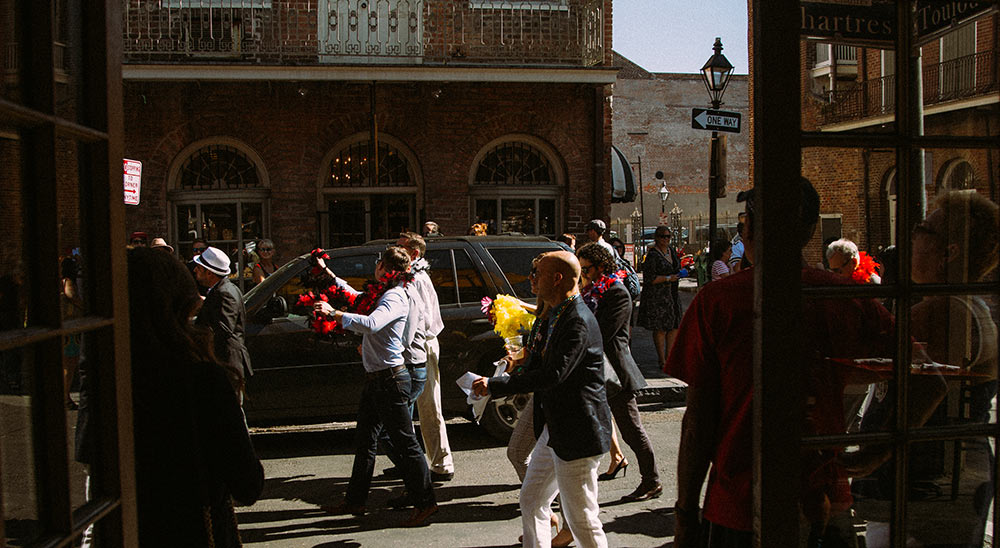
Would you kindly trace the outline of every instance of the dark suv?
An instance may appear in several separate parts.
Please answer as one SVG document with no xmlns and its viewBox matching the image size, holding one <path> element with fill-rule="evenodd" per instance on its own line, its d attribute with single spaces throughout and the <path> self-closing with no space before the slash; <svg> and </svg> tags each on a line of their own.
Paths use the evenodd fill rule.
<svg viewBox="0 0 1000 548">
<path fill-rule="evenodd" d="M 304 292 L 303 279 L 311 266 L 309 254 L 290 261 L 246 294 L 244 300 L 247 312 L 246 338 L 255 374 L 248 381 L 245 411 L 250 424 L 292 424 L 329 420 L 335 417 L 351 417 L 356 413 L 364 378 L 358 350 L 360 337 L 352 335 L 316 336 L 308 325 L 308 311 L 295 308 L 298 296 Z M 533 303 L 528 276 L 531 260 L 541 252 L 570 248 L 542 237 L 508 236 L 435 237 L 428 240 L 426 257 L 431 266 L 430 275 L 436 289 L 445 326 L 439 337 L 441 350 L 440 363 L 443 407 L 446 415 L 471 416 L 464 394 L 454 381 L 468 370 L 484 376 L 493 374 L 493 363 L 504 355 L 502 342 L 481 312 L 481 298 L 505 293 Z M 335 274 L 360 290 L 364 282 L 373 276 L 377 254 L 394 240 L 373 241 L 365 245 L 326 250 L 331 259 L 326 262 Z M 493 436 L 506 440 L 528 396 L 516 396 L 491 402 L 479 423 Z"/>
</svg>

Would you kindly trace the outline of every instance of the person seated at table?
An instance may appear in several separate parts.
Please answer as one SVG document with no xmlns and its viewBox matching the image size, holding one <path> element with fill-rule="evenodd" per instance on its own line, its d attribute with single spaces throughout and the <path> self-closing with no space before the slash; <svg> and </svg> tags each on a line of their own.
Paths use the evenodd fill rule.
<svg viewBox="0 0 1000 548">
<path fill-rule="evenodd" d="M 992 481 L 993 457 L 984 439 L 957 442 L 955 455 L 947 459 L 944 441 L 913 443 L 909 461 L 909 505 L 911 517 L 905 534 L 919 545 L 982 546 L 986 518 L 993 496 Z M 992 400 L 997 393 L 998 333 L 987 304 L 981 297 L 972 295 L 934 295 L 925 297 L 911 308 L 911 335 L 933 362 L 961 367 L 959 380 L 950 381 L 946 402 L 937 406 L 926 425 L 988 422 Z M 930 214 L 912 230 L 911 279 L 917 283 L 961 283 L 983 281 L 995 270 L 998 260 L 998 206 L 974 191 L 951 191 L 937 198 Z M 870 547 L 887 546 L 895 469 L 890 461 L 869 476 L 856 479 L 852 489 L 863 510 L 858 514 L 868 520 L 866 544 Z M 894 388 L 884 382 L 880 390 L 876 390 L 861 425 L 862 431 L 881 430 L 893 420 Z M 968 400 L 968 416 L 948 410 L 960 399 Z M 964 462 L 965 470 L 952 467 L 952 478 L 946 477 L 945 467 L 951 467 L 954 458 Z M 912 385 L 908 400 L 920 404 Z M 953 490 L 950 496 L 941 496 L 944 484 Z"/>
</svg>

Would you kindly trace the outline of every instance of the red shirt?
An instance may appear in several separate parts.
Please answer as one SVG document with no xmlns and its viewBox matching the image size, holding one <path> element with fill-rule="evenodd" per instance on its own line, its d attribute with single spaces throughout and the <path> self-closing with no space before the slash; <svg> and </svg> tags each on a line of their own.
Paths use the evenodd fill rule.
<svg viewBox="0 0 1000 548">
<path fill-rule="evenodd" d="M 716 524 L 737 530 L 752 530 L 752 419 L 753 272 L 751 268 L 704 286 L 692 302 L 681 323 L 675 344 L 664 367 L 665 371 L 691 385 L 712 390 L 719 394 L 719 424 L 695 426 L 715 430 L 716 438 L 704 509 L 705 518 Z M 892 357 L 894 348 L 894 329 L 891 315 L 876 301 L 868 299 L 805 300 L 803 315 L 803 338 L 809 370 L 807 377 L 807 414 L 804 434 L 844 432 L 843 390 L 849 372 L 828 361 L 823 357 Z M 803 453 L 803 505 L 806 512 L 823 497 L 828 497 L 835 509 L 849 507 L 850 495 L 845 475 L 833 462 L 836 451 Z M 802 285 L 838 285 L 854 283 L 849 280 L 821 270 L 803 268 Z"/>
</svg>

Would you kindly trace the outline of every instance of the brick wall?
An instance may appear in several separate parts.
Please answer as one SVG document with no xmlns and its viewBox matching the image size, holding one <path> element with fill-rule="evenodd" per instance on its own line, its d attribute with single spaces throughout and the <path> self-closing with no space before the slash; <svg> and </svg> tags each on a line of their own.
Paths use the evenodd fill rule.
<svg viewBox="0 0 1000 548">
<path fill-rule="evenodd" d="M 125 82 L 126 157 L 143 161 L 142 204 L 126 210 L 127 231 L 146 230 L 151 237 L 169 234 L 168 171 L 182 149 L 194 142 L 214 136 L 239 140 L 259 155 L 270 182 L 270 235 L 285 258 L 308 251 L 317 241 L 317 183 L 324 169 L 323 159 L 339 141 L 369 129 L 369 85 L 333 82 L 287 83 L 177 83 Z M 424 214 L 417 217 L 438 221 L 444 234 L 465 234 L 470 222 L 469 179 L 475 157 L 492 140 L 513 134 L 526 134 L 549 145 L 558 155 L 554 168 L 563 172 L 562 230 L 580 231 L 595 209 L 606 216 L 608 203 L 593 203 L 595 177 L 602 197 L 610 192 L 607 162 L 595 172 L 595 86 L 582 84 L 414 83 L 376 85 L 376 116 L 379 134 L 396 138 L 412 152 L 417 162 L 413 167 L 422 183 L 417 202 L 423 202 Z M 603 112 L 598 120 L 610 129 Z"/>
</svg>

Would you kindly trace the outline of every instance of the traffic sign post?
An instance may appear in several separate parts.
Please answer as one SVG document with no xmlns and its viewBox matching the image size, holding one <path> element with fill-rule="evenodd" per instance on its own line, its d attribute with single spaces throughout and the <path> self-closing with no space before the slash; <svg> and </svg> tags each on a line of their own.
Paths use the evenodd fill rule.
<svg viewBox="0 0 1000 548">
<path fill-rule="evenodd" d="M 725 111 L 709 109 L 695 108 L 692 111 L 692 128 L 697 129 L 738 133 L 741 131 L 741 114 L 737 112 Z"/>
</svg>

